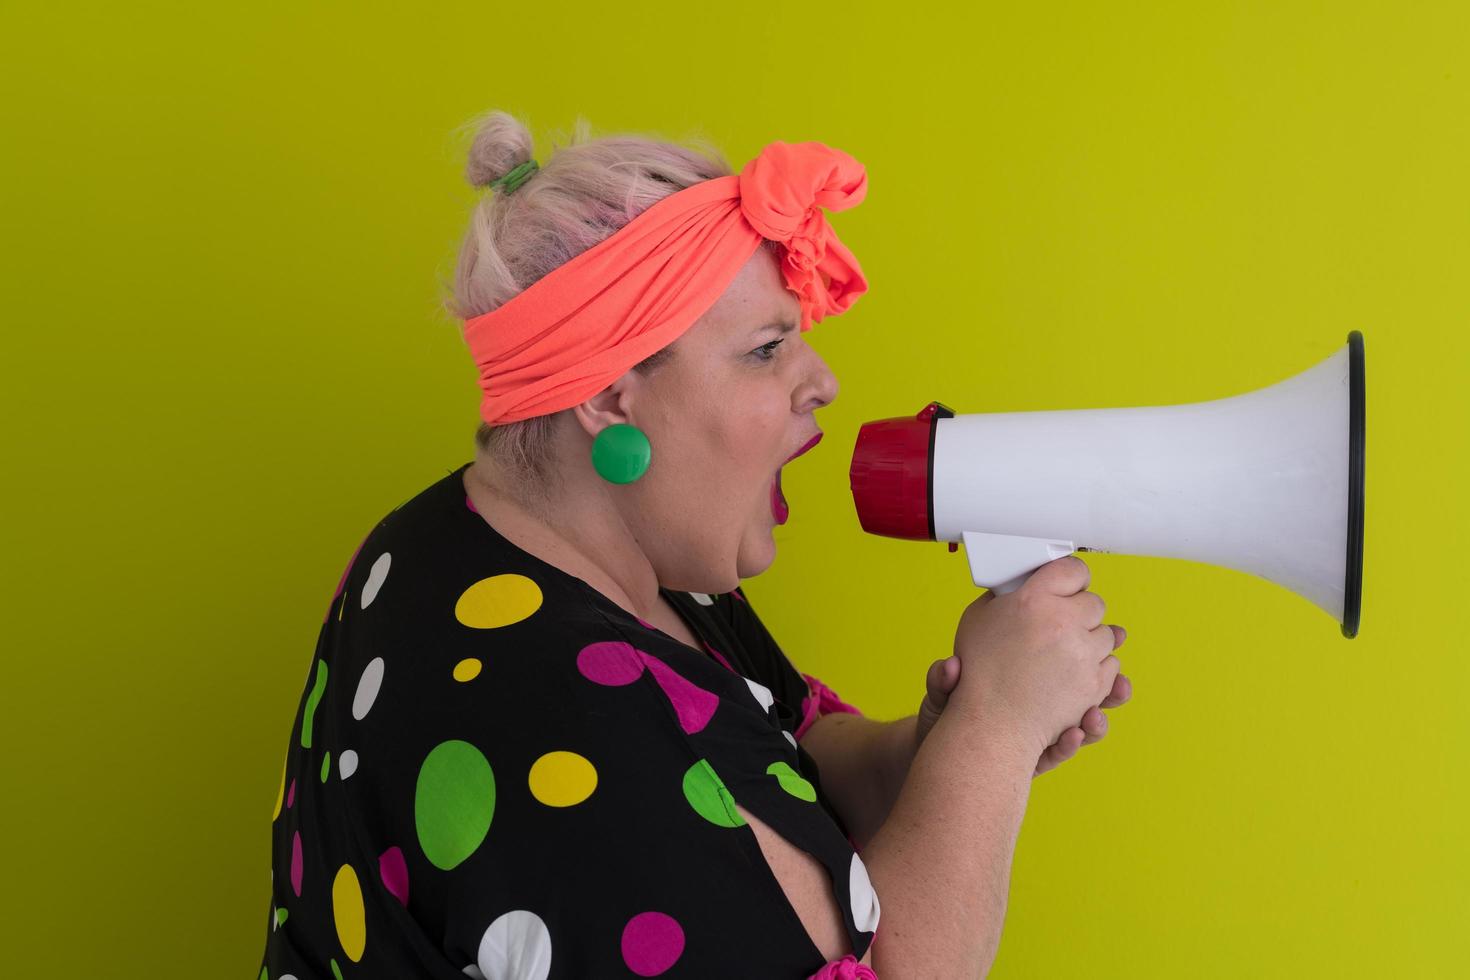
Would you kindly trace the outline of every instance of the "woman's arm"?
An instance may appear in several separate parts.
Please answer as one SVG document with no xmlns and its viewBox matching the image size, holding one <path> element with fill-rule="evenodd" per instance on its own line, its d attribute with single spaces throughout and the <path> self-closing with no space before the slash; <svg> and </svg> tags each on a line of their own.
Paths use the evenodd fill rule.
<svg viewBox="0 0 1470 980">
<path fill-rule="evenodd" d="M 889 817 L 863 850 L 862 858 L 881 904 L 881 920 L 873 944 L 873 970 L 884 980 L 913 980 L 937 977 L 984 977 L 996 955 L 1004 923 L 1014 849 L 1026 807 L 1037 750 L 1018 737 L 1016 726 L 996 716 L 965 717 L 947 709 L 924 739 Z"/>
<path fill-rule="evenodd" d="M 832 713 L 820 717 L 813 722 L 800 741 L 801 746 L 816 760 L 823 789 L 840 815 L 859 850 L 864 847 L 887 818 L 907 776 L 918 747 L 916 714 L 888 723 L 849 713 Z"/>
</svg>

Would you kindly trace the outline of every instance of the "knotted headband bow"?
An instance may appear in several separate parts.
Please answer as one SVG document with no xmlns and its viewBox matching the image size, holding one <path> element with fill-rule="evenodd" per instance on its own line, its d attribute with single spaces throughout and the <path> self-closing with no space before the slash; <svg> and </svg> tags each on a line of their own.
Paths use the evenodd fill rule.
<svg viewBox="0 0 1470 980">
<path fill-rule="evenodd" d="M 492 426 L 559 411 L 586 400 L 686 331 L 721 295 L 765 238 L 782 243 L 782 277 L 801 302 L 801 332 L 828 315 L 845 312 L 868 287 L 858 262 L 830 228 L 822 209 L 841 211 L 861 203 L 867 191 L 866 171 L 851 155 L 817 142 L 790 144 L 778 140 L 767 145 L 739 173 L 701 181 L 655 203 L 615 233 L 556 268 L 493 311 L 465 320 L 464 335 L 479 371 L 482 419 Z"/>
</svg>

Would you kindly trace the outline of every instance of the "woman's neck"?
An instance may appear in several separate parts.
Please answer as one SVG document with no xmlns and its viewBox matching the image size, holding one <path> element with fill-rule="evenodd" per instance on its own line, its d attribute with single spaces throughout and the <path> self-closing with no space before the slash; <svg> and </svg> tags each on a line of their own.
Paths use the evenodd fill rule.
<svg viewBox="0 0 1470 980">
<path fill-rule="evenodd" d="M 501 486 L 490 476 L 488 463 L 482 456 L 463 472 L 464 488 L 483 519 L 515 546 L 587 583 L 629 613 L 649 621 L 665 619 L 657 576 L 621 520 L 593 513 L 586 507 L 567 506 L 562 500 L 542 496 L 531 506 Z"/>
</svg>

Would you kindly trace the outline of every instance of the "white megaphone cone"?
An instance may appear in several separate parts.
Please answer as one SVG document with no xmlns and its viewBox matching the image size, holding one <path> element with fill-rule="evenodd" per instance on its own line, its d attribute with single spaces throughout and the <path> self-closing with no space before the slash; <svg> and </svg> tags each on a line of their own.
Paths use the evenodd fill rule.
<svg viewBox="0 0 1470 980">
<path fill-rule="evenodd" d="M 1364 517 L 1365 393 L 1363 334 L 1355 330 L 1336 354 L 1294 377 L 1248 394 L 1212 401 L 1171 406 L 959 415 L 935 401 L 915 416 L 866 422 L 859 432 L 848 476 L 862 529 L 887 536 L 964 544 L 974 583 L 1002 595 L 1014 591 L 1041 565 L 1077 550 L 1181 558 L 1227 567 L 1268 579 L 1310 600 L 1340 623 L 1343 637 L 1356 637 L 1360 620 Z"/>
</svg>

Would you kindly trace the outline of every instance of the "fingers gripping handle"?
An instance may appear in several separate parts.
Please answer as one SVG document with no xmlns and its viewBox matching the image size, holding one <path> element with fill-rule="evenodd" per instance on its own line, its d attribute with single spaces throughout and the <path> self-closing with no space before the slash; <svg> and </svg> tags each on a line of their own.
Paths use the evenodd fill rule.
<svg viewBox="0 0 1470 980">
<path fill-rule="evenodd" d="M 970 531 L 963 531 L 962 537 L 974 584 L 1000 595 L 1009 594 L 1019 588 L 1036 569 L 1053 560 L 1070 554 L 1077 550 L 1071 540 L 1048 539 Z"/>
</svg>

